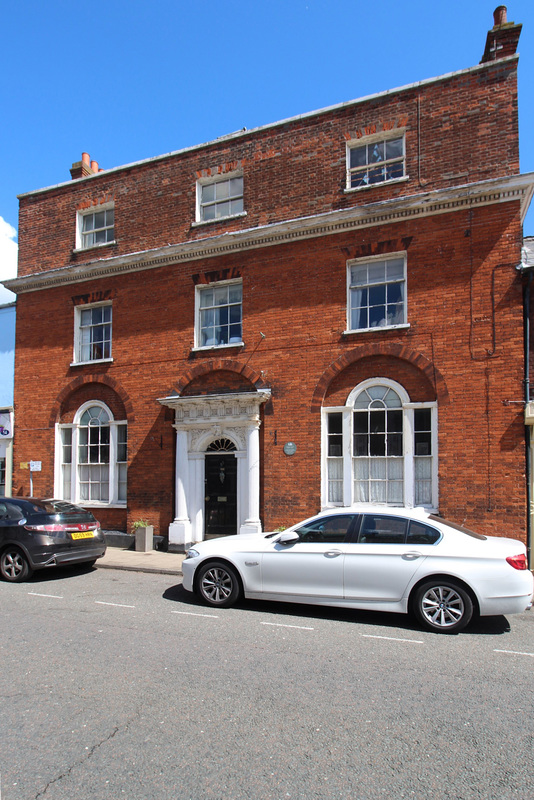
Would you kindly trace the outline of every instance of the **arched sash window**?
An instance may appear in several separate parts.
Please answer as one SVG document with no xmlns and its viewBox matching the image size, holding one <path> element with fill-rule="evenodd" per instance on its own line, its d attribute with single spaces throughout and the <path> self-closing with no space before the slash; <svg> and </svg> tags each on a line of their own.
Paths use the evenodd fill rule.
<svg viewBox="0 0 534 800">
<path fill-rule="evenodd" d="M 111 411 L 105 404 L 98 401 L 91 401 L 81 406 L 76 413 L 72 424 L 58 425 L 56 469 L 56 494 L 62 499 L 86 505 L 122 505 L 126 504 L 127 468 L 127 423 L 123 421 L 115 421 Z"/>
<path fill-rule="evenodd" d="M 390 505 L 420 505 L 433 509 L 437 508 L 437 447 L 436 424 L 437 409 L 435 403 L 412 403 L 403 387 L 388 379 L 379 378 L 361 383 L 350 393 L 345 407 L 323 409 L 323 505 L 350 505 L 354 503 L 382 503 Z"/>
</svg>

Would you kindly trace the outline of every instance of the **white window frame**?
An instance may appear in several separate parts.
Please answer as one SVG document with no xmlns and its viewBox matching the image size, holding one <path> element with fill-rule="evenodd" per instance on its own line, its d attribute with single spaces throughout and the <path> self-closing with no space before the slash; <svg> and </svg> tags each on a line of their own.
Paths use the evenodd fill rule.
<svg viewBox="0 0 534 800">
<path fill-rule="evenodd" d="M 222 281 L 206 284 L 200 284 L 196 286 L 195 295 L 195 350 L 205 350 L 244 346 L 243 345 L 243 280 L 240 278 L 226 281 Z M 201 321 L 203 309 L 201 307 L 201 296 L 203 292 L 229 286 L 241 286 L 241 336 L 239 340 L 219 344 L 215 343 L 206 344 L 202 344 L 202 338 Z"/>
<path fill-rule="evenodd" d="M 387 386 L 397 393 L 401 400 L 403 413 L 403 446 L 404 468 L 403 505 L 407 507 L 415 507 L 415 461 L 414 444 L 415 440 L 414 421 L 414 409 L 427 409 L 431 411 L 431 443 L 432 453 L 431 478 L 432 484 L 431 493 L 432 497 L 431 504 L 424 507 L 433 512 L 438 511 L 438 413 L 437 402 L 411 402 L 405 389 L 398 383 L 387 378 L 377 377 L 362 382 L 351 391 L 344 407 L 323 407 L 322 412 L 321 437 L 321 508 L 340 507 L 348 507 L 356 503 L 362 504 L 354 498 L 353 467 L 352 463 L 353 407 L 356 397 L 364 390 L 377 385 Z M 340 502 L 329 501 L 328 470 L 328 415 L 332 413 L 342 413 L 342 423 L 343 495 Z M 370 507 L 376 504 L 368 503 Z"/>
<path fill-rule="evenodd" d="M 196 224 L 207 224 L 214 223 L 246 215 L 244 207 L 244 183 L 243 174 L 240 170 L 206 178 L 202 178 L 197 181 L 196 190 Z M 228 183 L 235 179 L 241 179 L 242 183 L 242 189 L 241 194 L 222 199 L 202 203 L 202 192 L 204 187 L 224 183 Z M 242 202 L 242 210 L 229 214 L 208 219 L 204 219 L 204 208 L 210 206 L 216 206 L 233 199 L 237 200 L 240 198 Z"/>
<path fill-rule="evenodd" d="M 396 182 L 406 181 L 409 177 L 406 171 L 406 143 L 405 128 L 400 128 L 394 130 L 378 133 L 347 141 L 346 146 L 346 192 L 352 192 L 359 191 Z M 403 145 L 403 152 L 402 156 L 384 160 L 379 162 L 370 162 L 366 160 L 365 167 L 369 169 L 396 163 L 402 163 L 402 175 L 390 178 L 379 181 L 366 183 L 359 186 L 351 186 L 352 175 L 356 168 L 351 168 L 351 151 L 358 148 L 379 143 L 385 143 L 397 139 L 402 139 Z"/>
<path fill-rule="evenodd" d="M 89 304 L 82 304 L 74 307 L 74 337 L 73 360 L 70 366 L 75 366 L 99 363 L 109 363 L 113 361 L 112 353 L 113 339 L 113 306 L 112 301 Z M 110 326 L 110 352 L 109 356 L 96 359 L 82 359 L 82 348 L 86 343 L 82 343 L 82 327 L 81 323 L 83 311 L 92 310 L 96 308 L 110 307 L 111 311 L 111 321 L 101 324 Z M 91 324 L 91 328 L 96 327 Z"/>
<path fill-rule="evenodd" d="M 346 277 L 347 282 L 346 327 L 345 334 L 353 334 L 371 331 L 389 330 L 409 327 L 408 318 L 408 297 L 407 274 L 407 255 L 406 251 L 401 251 L 390 253 L 374 256 L 358 258 L 347 261 Z M 397 260 L 403 259 L 404 264 L 402 281 L 389 281 L 386 279 L 384 283 L 376 284 L 367 284 L 367 287 L 372 286 L 383 286 L 391 285 L 395 283 L 402 283 L 404 293 L 403 300 L 404 318 L 402 323 L 379 325 L 363 328 L 352 328 L 352 292 L 351 269 L 355 266 L 373 265 L 382 262 Z"/>
<path fill-rule="evenodd" d="M 55 434 L 55 482 L 54 493 L 56 497 L 87 507 L 111 507 L 124 508 L 127 504 L 127 497 L 119 500 L 119 483 L 127 486 L 128 461 L 118 461 L 119 440 L 118 435 L 119 428 L 123 427 L 127 428 L 127 421 L 114 419 L 112 412 L 106 404 L 97 400 L 90 400 L 79 407 L 76 412 L 72 423 L 65 424 L 57 423 Z M 109 416 L 110 439 L 109 448 L 109 479 L 108 501 L 82 500 L 80 494 L 79 462 L 78 457 L 80 421 L 85 411 L 93 406 L 103 409 Z M 67 475 L 64 480 L 64 467 L 68 462 L 63 461 L 63 432 L 66 428 L 71 430 L 71 441 L 70 482 Z M 69 491 L 65 492 L 64 487 L 65 482 L 70 486 Z M 126 465 L 122 472 L 121 476 L 121 465 Z M 126 457 L 128 444 L 126 440 Z"/>
<path fill-rule="evenodd" d="M 113 228 L 113 239 L 109 241 L 86 245 L 84 243 L 83 221 L 87 216 L 105 211 L 111 210 L 115 208 L 115 202 L 102 203 L 104 204 L 95 205 L 83 210 L 78 210 L 76 216 L 76 250 L 87 250 L 95 248 L 104 247 L 109 245 L 115 243 L 115 218 L 112 226 L 105 226 L 104 231 Z"/>
</svg>

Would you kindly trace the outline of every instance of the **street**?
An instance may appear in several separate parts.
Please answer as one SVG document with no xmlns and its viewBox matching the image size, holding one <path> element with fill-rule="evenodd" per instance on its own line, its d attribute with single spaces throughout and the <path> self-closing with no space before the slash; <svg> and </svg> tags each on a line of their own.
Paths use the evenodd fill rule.
<svg viewBox="0 0 534 800">
<path fill-rule="evenodd" d="M 534 789 L 534 705 L 531 698 L 534 678 L 534 613 L 484 619 L 456 637 L 427 633 L 403 616 L 243 601 L 237 608 L 215 610 L 201 605 L 181 589 L 179 577 L 96 569 L 39 574 L 24 584 L 0 583 L 2 690 L 0 725 L 0 800 L 119 800 L 349 800 L 401 799 L 426 800 L 532 800 Z"/>
</svg>

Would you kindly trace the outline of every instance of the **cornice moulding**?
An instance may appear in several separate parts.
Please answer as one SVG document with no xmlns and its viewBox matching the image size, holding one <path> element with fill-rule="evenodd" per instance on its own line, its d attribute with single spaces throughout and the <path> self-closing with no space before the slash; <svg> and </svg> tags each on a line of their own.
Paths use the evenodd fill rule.
<svg viewBox="0 0 534 800">
<path fill-rule="evenodd" d="M 271 389 L 262 389 L 255 391 L 247 392 L 192 396 L 182 397 L 178 395 L 173 395 L 163 398 L 158 398 L 159 404 L 175 410 L 175 426 L 196 427 L 216 421 L 222 424 L 229 421 L 235 422 L 235 418 L 246 419 L 251 419 L 258 414 L 260 405 L 268 401 L 271 396 Z"/>
<path fill-rule="evenodd" d="M 534 173 L 518 175 L 398 198 L 308 217 L 299 218 L 263 226 L 120 256 L 100 259 L 82 264 L 49 270 L 5 281 L 4 286 L 16 293 L 29 292 L 137 271 L 152 269 L 168 265 L 227 255 L 243 251 L 289 243 L 316 237 L 333 235 L 347 231 L 458 211 L 463 209 L 515 201 L 520 202 L 521 218 L 524 219 L 534 191 Z"/>
</svg>

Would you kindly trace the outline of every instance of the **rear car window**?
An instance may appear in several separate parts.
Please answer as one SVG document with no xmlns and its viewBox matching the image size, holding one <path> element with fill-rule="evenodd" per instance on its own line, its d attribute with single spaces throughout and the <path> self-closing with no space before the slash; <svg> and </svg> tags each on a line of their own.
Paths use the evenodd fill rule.
<svg viewBox="0 0 534 800">
<path fill-rule="evenodd" d="M 435 544 L 441 537 L 441 533 L 437 530 L 423 523 L 411 520 L 410 526 L 406 542 L 408 544 L 414 545 L 425 544 Z"/>
<path fill-rule="evenodd" d="M 12 503 L 6 502 L 0 502 L 0 520 L 9 521 L 17 521 L 24 518 L 23 511 L 16 505 Z"/>
<path fill-rule="evenodd" d="M 479 533 L 473 531 L 448 520 L 435 515 L 430 515 L 429 518 L 430 519 L 446 525 L 458 531 L 474 538 L 482 540 L 486 540 L 488 538 L 486 536 Z"/>
<path fill-rule="evenodd" d="M 39 514 L 72 514 L 89 513 L 80 507 L 65 501 L 57 500 L 33 500 L 31 506 L 33 512 Z"/>
</svg>

